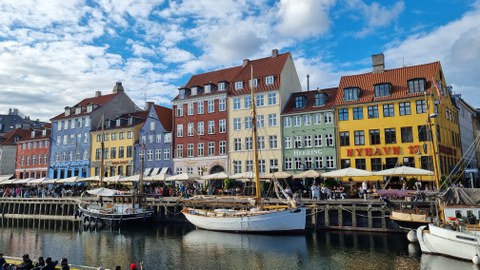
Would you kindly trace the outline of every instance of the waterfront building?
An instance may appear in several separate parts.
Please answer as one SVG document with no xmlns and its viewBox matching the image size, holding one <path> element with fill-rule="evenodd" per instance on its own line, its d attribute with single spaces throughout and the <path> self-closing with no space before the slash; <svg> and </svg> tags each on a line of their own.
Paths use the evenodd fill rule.
<svg viewBox="0 0 480 270">
<path fill-rule="evenodd" d="M 23 139 L 25 139 L 31 134 L 29 129 L 18 128 L 9 131 L 2 137 L 0 137 L 0 178 L 3 180 L 9 179 L 15 173 L 15 169 L 17 166 L 17 143 Z"/>
<path fill-rule="evenodd" d="M 140 130 L 145 122 L 147 111 L 133 111 L 133 112 L 110 118 L 106 118 L 102 127 L 91 131 L 92 142 L 90 151 L 92 155 L 91 159 L 90 176 L 101 176 L 102 147 L 103 142 L 103 171 L 105 177 L 118 176 L 130 176 L 140 171 L 134 172 L 134 157 L 141 153 L 134 151 L 138 148 Z"/>
<path fill-rule="evenodd" d="M 252 118 L 252 103 L 255 102 L 256 113 L 258 164 L 259 173 L 262 174 L 279 171 L 283 166 L 282 152 L 281 113 L 285 107 L 291 94 L 301 90 L 301 86 L 291 54 L 287 52 L 281 54 L 275 49 L 269 57 L 253 60 L 245 59 L 237 74 L 230 83 L 231 85 L 228 90 L 228 136 L 229 170 L 231 174 L 253 171 L 253 149 L 252 126 L 255 123 Z M 252 100 L 250 85 L 254 88 L 254 100 Z"/>
<path fill-rule="evenodd" d="M 137 106 L 134 103 L 126 94 L 121 82 L 117 82 L 111 94 L 103 95 L 100 91 L 96 91 L 95 97 L 87 98 L 72 106 L 65 107 L 65 111 L 51 119 L 52 125 L 52 141 L 50 149 L 50 162 L 49 166 L 48 177 L 56 179 L 61 178 L 66 178 L 74 176 L 88 177 L 90 172 L 90 154 L 91 146 L 90 131 L 101 129 L 102 118 L 107 119 L 111 119 L 127 112 L 133 112 L 137 110 Z"/>
<path fill-rule="evenodd" d="M 48 172 L 49 157 L 49 153 L 51 137 L 51 125 L 47 125 L 40 129 L 34 129 L 32 128 L 27 130 L 28 135 L 24 136 L 21 140 L 17 142 L 17 150 L 16 159 L 15 178 L 18 179 L 34 178 L 36 179 L 46 177 Z"/>
<path fill-rule="evenodd" d="M 341 77 L 336 102 L 337 141 L 339 146 L 339 163 L 341 168 L 351 167 L 376 171 L 402 165 L 434 170 L 444 176 L 451 172 L 461 157 L 461 146 L 458 122 L 457 109 L 452 103 L 450 93 L 447 88 L 440 62 L 409 66 L 386 70 L 384 66 L 384 54 L 373 55 L 373 68 L 372 72 Z M 423 177 L 422 180 L 433 180 L 432 177 Z"/>
<path fill-rule="evenodd" d="M 232 86 L 233 80 L 242 67 L 233 67 L 205 73 L 193 75 L 190 79 L 187 84 L 179 89 L 179 94 L 172 102 L 173 110 L 174 114 L 173 118 L 174 140 L 174 156 L 173 163 L 175 170 L 174 174 L 187 173 L 201 175 L 204 173 L 209 174 L 228 170 L 227 160 L 228 156 L 227 151 L 227 124 L 228 120 L 227 109 L 227 92 Z"/>
<path fill-rule="evenodd" d="M 478 162 L 476 154 L 478 149 L 476 149 L 476 145 L 474 145 L 474 140 L 478 135 L 476 125 L 475 127 L 477 114 L 476 110 L 463 99 L 460 94 L 456 94 L 452 96 L 453 100 L 458 110 L 458 121 L 460 129 L 460 137 L 462 149 L 462 155 L 465 159 L 464 158 L 465 163 L 464 166 L 465 170 L 464 174 L 466 186 L 473 187 L 478 187 Z"/>
<path fill-rule="evenodd" d="M 136 144 L 135 153 L 140 153 L 134 157 L 135 172 L 134 174 L 140 173 L 141 169 L 140 154 L 143 148 L 145 153 L 144 166 L 144 175 L 154 175 L 162 173 L 172 174 L 173 170 L 172 151 L 172 109 L 161 106 L 155 105 L 151 102 L 147 102 L 145 110 L 146 110 L 146 119 L 142 127 L 139 132 L 140 143 Z"/>
<path fill-rule="evenodd" d="M 18 128 L 28 129 L 29 128 L 35 128 L 39 129 L 43 127 L 47 122 L 42 122 L 38 120 L 31 120 L 29 116 L 25 116 L 16 108 L 10 108 L 7 114 L 0 114 L 0 137 L 5 136 L 8 132 Z"/>
<path fill-rule="evenodd" d="M 337 92 L 337 88 L 298 92 L 292 94 L 282 114 L 283 162 L 283 170 L 292 173 L 298 173 L 302 171 L 312 169 L 323 172 L 336 169 L 337 165 L 335 121 L 334 119 L 335 115 L 333 106 Z"/>
</svg>

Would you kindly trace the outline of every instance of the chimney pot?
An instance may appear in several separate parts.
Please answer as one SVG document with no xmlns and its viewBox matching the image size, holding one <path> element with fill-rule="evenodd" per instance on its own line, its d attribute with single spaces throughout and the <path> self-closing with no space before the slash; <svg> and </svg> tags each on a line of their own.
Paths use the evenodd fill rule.
<svg viewBox="0 0 480 270">
<path fill-rule="evenodd" d="M 101 91 L 96 91 L 95 93 L 95 97 L 99 97 L 102 96 Z"/>
<path fill-rule="evenodd" d="M 249 62 L 251 60 L 247 59 L 245 59 L 244 58 L 242 67 L 246 67 L 246 66 Z"/>
<path fill-rule="evenodd" d="M 380 73 L 384 72 L 385 68 L 384 61 L 384 57 L 383 53 L 378 54 L 372 55 L 372 73 Z"/>
<path fill-rule="evenodd" d="M 272 52 L 272 58 L 274 58 L 278 56 L 278 49 L 273 49 Z"/>
<path fill-rule="evenodd" d="M 113 89 L 113 93 L 115 93 L 124 92 L 124 88 L 123 87 L 122 82 L 116 82 L 116 83 Z"/>
<path fill-rule="evenodd" d="M 145 104 L 145 110 L 150 110 L 150 109 L 154 104 L 155 103 L 151 101 L 147 101 Z"/>
</svg>

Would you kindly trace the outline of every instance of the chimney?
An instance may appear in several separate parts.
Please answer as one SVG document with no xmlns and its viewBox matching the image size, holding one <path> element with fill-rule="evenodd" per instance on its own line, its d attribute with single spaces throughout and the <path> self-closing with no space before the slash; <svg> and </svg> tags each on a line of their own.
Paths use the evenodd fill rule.
<svg viewBox="0 0 480 270">
<path fill-rule="evenodd" d="M 372 55 L 372 73 L 383 73 L 385 69 L 384 61 L 384 57 L 383 53 L 378 54 Z"/>
<path fill-rule="evenodd" d="M 278 49 L 273 49 L 272 52 L 272 58 L 274 58 L 278 56 Z"/>
<path fill-rule="evenodd" d="M 150 109 L 154 104 L 154 102 L 148 101 L 145 103 L 145 111 L 151 110 Z"/>
<path fill-rule="evenodd" d="M 246 65 L 251 61 L 249 59 L 245 59 L 244 58 L 242 67 L 246 67 Z"/>
<path fill-rule="evenodd" d="M 99 97 L 102 96 L 101 91 L 96 91 L 95 93 L 95 97 Z"/>
<path fill-rule="evenodd" d="M 113 89 L 113 93 L 115 93 L 115 94 L 120 92 L 124 92 L 124 89 L 122 85 L 122 82 L 116 82 L 116 83 Z"/>
</svg>

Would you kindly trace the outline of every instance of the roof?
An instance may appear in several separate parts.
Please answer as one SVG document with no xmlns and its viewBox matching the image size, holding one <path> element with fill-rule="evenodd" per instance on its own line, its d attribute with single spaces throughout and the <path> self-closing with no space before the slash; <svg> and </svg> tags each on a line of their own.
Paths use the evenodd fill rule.
<svg viewBox="0 0 480 270">
<path fill-rule="evenodd" d="M 97 97 L 93 97 L 84 99 L 78 103 L 73 106 L 73 108 L 82 107 L 82 112 L 79 114 L 71 114 L 67 116 L 65 116 L 65 112 L 62 113 L 58 115 L 51 119 L 52 120 L 57 120 L 66 118 L 75 117 L 82 115 L 87 115 L 90 113 L 87 113 L 86 109 L 87 105 L 92 104 L 99 105 L 97 106 L 102 106 L 106 104 L 111 100 L 119 93 L 122 93 L 120 92 L 116 93 L 114 93 L 105 95 L 101 95 Z"/>
<path fill-rule="evenodd" d="M 251 65 L 253 68 L 253 77 L 258 79 L 258 85 L 255 90 L 257 92 L 267 91 L 279 89 L 280 83 L 280 75 L 284 67 L 287 60 L 290 56 L 289 52 L 254 60 L 244 60 L 246 65 L 232 67 L 205 73 L 193 75 L 185 86 L 179 89 L 187 88 L 190 89 L 195 86 L 200 87 L 209 84 L 213 85 L 210 93 L 204 93 L 195 95 L 186 96 L 186 99 L 205 95 L 218 94 L 219 92 L 217 86 L 219 82 L 227 82 L 226 92 L 230 95 L 240 95 L 247 94 L 251 91 L 248 88 L 248 82 L 251 77 Z M 266 85 L 264 80 L 260 79 L 269 76 L 273 76 L 275 77 L 273 85 Z M 245 83 L 243 89 L 239 90 L 234 90 L 234 83 L 241 81 Z M 173 100 L 178 100 L 178 94 Z"/>
<path fill-rule="evenodd" d="M 44 136 L 42 136 L 43 131 L 42 129 L 28 129 L 29 133 L 27 137 L 24 137 L 20 140 L 23 141 L 36 141 L 44 139 L 49 139 L 51 136 L 51 129 L 50 127 L 46 129 L 46 135 Z M 31 134 L 33 130 L 35 130 L 35 135 L 32 139 Z"/>
<path fill-rule="evenodd" d="M 17 141 L 28 138 L 31 136 L 31 129 L 26 129 L 18 128 L 8 132 L 5 136 L 1 138 L 0 146 L 11 145 L 16 145 Z M 18 140 L 15 139 L 18 138 Z"/>
<path fill-rule="evenodd" d="M 327 89 L 323 89 L 306 91 L 296 92 L 291 95 L 286 105 L 282 114 L 289 114 L 315 111 L 324 110 L 332 108 L 335 102 L 336 96 L 338 92 L 338 88 L 329 88 Z M 315 95 L 319 93 L 327 94 L 327 99 L 326 103 L 322 106 L 315 106 Z M 306 104 L 302 109 L 295 108 L 295 98 L 298 96 L 303 96 L 307 98 Z"/>
<path fill-rule="evenodd" d="M 157 115 L 163 127 L 166 131 L 172 131 L 172 109 L 166 107 L 155 105 L 154 104 L 154 108 Z"/>
<path fill-rule="evenodd" d="M 426 79 L 427 83 L 425 87 L 426 90 L 434 86 L 431 82 L 440 66 L 440 62 L 434 62 L 425 64 L 386 70 L 384 72 L 376 73 L 368 73 L 341 77 L 339 87 L 339 91 L 336 98 L 335 105 L 346 105 L 399 99 L 418 96 L 423 96 L 424 92 L 408 93 L 408 80 L 418 78 L 422 78 Z M 374 85 L 379 84 L 380 83 L 390 83 L 392 86 L 391 92 L 389 96 L 379 97 L 374 97 Z M 360 96 L 357 100 L 349 101 L 344 101 L 344 89 L 350 87 L 358 87 L 362 90 Z"/>
</svg>

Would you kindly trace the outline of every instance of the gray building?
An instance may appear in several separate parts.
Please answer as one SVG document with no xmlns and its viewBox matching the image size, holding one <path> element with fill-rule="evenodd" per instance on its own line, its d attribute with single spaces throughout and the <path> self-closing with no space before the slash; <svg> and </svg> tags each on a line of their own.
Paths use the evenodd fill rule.
<svg viewBox="0 0 480 270">
<path fill-rule="evenodd" d="M 24 116 L 18 109 L 14 108 L 10 108 L 7 114 L 0 114 L 0 137 L 5 136 L 8 132 L 18 128 L 26 128 L 24 129 L 32 128 L 41 129 L 47 122 L 42 122 L 38 120 L 31 120 L 29 116 Z"/>
</svg>

